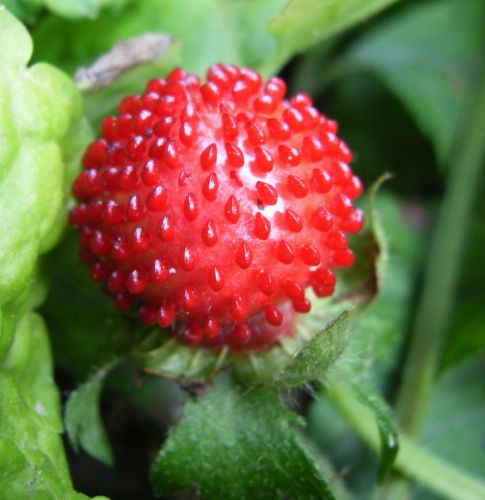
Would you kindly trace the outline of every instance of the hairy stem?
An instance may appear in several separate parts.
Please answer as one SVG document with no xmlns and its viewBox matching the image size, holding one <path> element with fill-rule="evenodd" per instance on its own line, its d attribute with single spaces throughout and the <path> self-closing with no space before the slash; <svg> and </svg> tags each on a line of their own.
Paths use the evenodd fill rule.
<svg viewBox="0 0 485 500">
<path fill-rule="evenodd" d="M 421 448 L 414 440 L 402 432 L 399 439 L 400 443 L 400 449 L 393 467 L 407 477 L 446 498 L 452 498 L 456 500 L 469 500 L 481 498 L 485 498 L 485 483 L 479 479 L 461 470 Z M 343 384 L 332 384 L 328 392 L 329 397 L 335 406 L 350 426 L 368 446 L 378 453 L 380 449 L 380 438 L 374 415 L 370 410 L 357 400 Z"/>
<path fill-rule="evenodd" d="M 412 435 L 419 435 L 426 406 L 436 374 L 442 351 L 442 347 L 460 269 L 462 253 L 467 234 L 469 221 L 481 168 L 485 158 L 485 143 L 483 134 L 485 129 L 485 78 L 480 87 L 478 97 L 468 122 L 469 126 L 461 138 L 454 164 L 450 166 L 447 186 L 432 241 L 426 275 L 418 308 L 403 376 L 403 380 L 398 397 L 398 420 L 402 429 Z"/>
</svg>

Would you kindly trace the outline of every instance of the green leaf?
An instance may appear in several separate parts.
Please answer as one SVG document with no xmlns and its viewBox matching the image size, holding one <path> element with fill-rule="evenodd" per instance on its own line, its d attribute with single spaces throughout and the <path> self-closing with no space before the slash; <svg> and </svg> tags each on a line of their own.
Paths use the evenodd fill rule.
<svg viewBox="0 0 485 500">
<path fill-rule="evenodd" d="M 0 489 L 3 498 L 84 498 L 84 496 L 76 494 L 72 488 L 60 434 L 62 430 L 59 407 L 59 394 L 52 376 L 52 364 L 47 335 L 41 317 L 27 312 L 18 322 L 14 334 L 14 339 L 7 355 L 0 360 Z"/>
<path fill-rule="evenodd" d="M 238 385 L 228 375 L 217 378 L 214 386 L 201 398 L 187 402 L 182 419 L 171 432 L 152 468 L 151 478 L 157 493 L 161 494 L 193 486 L 204 498 L 270 498 L 281 497 L 329 499 L 333 497 L 308 452 L 303 446 L 294 428 L 301 423 L 300 419 L 281 404 L 274 392 L 263 388 L 246 389 Z"/>
<path fill-rule="evenodd" d="M 110 50 L 113 45 L 131 37 L 147 33 L 165 33 L 181 42 L 181 63 L 185 69 L 202 75 L 209 65 L 219 62 L 248 65 L 257 69 L 263 67 L 276 51 L 276 42 L 267 30 L 268 21 L 279 13 L 286 0 L 254 0 L 244 1 L 222 0 L 146 0 L 132 3 L 116 15 L 102 13 L 96 21 L 80 21 L 68 23 L 54 16 L 46 18 L 35 31 L 36 57 L 51 61 L 59 66 L 71 71 L 83 65 L 89 64 L 96 58 Z"/>
<path fill-rule="evenodd" d="M 77 389 L 71 393 L 66 404 L 65 413 L 65 420 L 66 430 L 70 441 L 75 451 L 78 451 L 80 446 L 89 454 L 103 463 L 110 466 L 113 466 L 113 457 L 111 447 L 102 422 L 99 406 L 99 400 L 104 381 L 107 375 L 118 361 L 114 359 L 95 372 Z"/>
<path fill-rule="evenodd" d="M 349 389 L 353 392 L 357 399 L 371 410 L 374 415 L 379 432 L 381 443 L 381 448 L 380 461 L 378 475 L 378 482 L 382 483 L 393 466 L 399 450 L 399 442 L 398 431 L 391 410 L 384 399 L 370 387 L 363 384 L 354 382 L 349 385 Z"/>
<path fill-rule="evenodd" d="M 27 69 L 25 65 L 28 61 L 32 48 L 30 37 L 24 27 L 4 9 L 0 7 L 0 63 L 2 70 L 0 77 L 0 135 L 2 142 L 0 153 L 0 212 L 2 216 L 2 230 L 0 238 L 0 306 L 15 298 L 31 278 L 38 255 L 49 249 L 56 241 L 63 226 L 59 218 L 65 202 L 65 154 L 63 143 L 69 131 L 81 120 L 81 99 L 72 81 L 56 69 L 46 64 L 39 63 Z"/>
<path fill-rule="evenodd" d="M 454 135 L 465 107 L 470 104 L 469 100 L 484 62 L 482 55 L 485 38 L 483 19 L 485 15 L 485 4 L 480 0 L 446 0 L 425 4 L 415 4 L 367 32 L 350 47 L 346 57 L 338 63 L 342 67 L 346 66 L 351 70 L 361 69 L 373 71 L 399 96 L 422 130 L 432 141 L 438 158 L 443 165 L 448 157 Z"/>
<path fill-rule="evenodd" d="M 317 42 L 336 35 L 355 24 L 363 21 L 397 1 L 395 0 L 289 0 L 281 15 L 274 19 L 270 25 L 270 31 L 278 38 L 278 61 L 283 63 L 293 55 L 304 50 Z"/>
</svg>

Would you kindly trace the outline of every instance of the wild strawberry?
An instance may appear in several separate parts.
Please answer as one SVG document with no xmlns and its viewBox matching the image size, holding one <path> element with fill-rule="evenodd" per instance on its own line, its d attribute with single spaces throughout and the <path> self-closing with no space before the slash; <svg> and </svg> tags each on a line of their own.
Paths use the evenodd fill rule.
<svg viewBox="0 0 485 500">
<path fill-rule="evenodd" d="M 91 266 L 92 279 L 103 282 L 120 310 L 136 305 L 144 324 L 168 327 L 187 343 L 246 349 L 268 346 L 293 331 L 295 312 L 307 313 L 312 307 L 304 292 L 309 285 L 320 298 L 333 294 L 335 283 L 334 268 L 352 266 L 354 259 L 345 234 L 358 232 L 363 224 L 363 215 L 350 201 L 361 194 L 362 184 L 348 166 L 353 154 L 337 136 L 337 123 L 318 113 L 305 93 L 283 101 L 286 85 L 276 76 L 263 83 L 260 75 L 251 69 L 219 64 L 208 69 L 206 83 L 178 68 L 165 78 L 149 81 L 143 94 L 126 97 L 119 103 L 119 115 L 107 117 L 102 124 L 102 137 L 88 147 L 83 159 L 84 169 L 73 184 L 73 193 L 81 202 L 70 213 L 71 224 L 80 229 L 81 258 Z"/>
</svg>

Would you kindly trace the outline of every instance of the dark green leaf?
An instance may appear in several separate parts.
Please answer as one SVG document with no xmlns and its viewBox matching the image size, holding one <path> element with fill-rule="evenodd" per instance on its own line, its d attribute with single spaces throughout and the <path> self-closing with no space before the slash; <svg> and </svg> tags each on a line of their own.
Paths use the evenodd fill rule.
<svg viewBox="0 0 485 500">
<path fill-rule="evenodd" d="M 111 447 L 102 422 L 99 407 L 99 400 L 104 381 L 109 372 L 117 362 L 119 360 L 112 360 L 94 373 L 77 389 L 71 393 L 66 404 L 65 413 L 65 423 L 68 436 L 73 447 L 77 451 L 80 446 L 92 456 L 107 465 L 113 466 L 113 459 Z"/>
<path fill-rule="evenodd" d="M 440 494 L 439 498 L 462 499 L 482 499 L 485 495 L 485 483 L 478 477 L 469 473 L 432 453 L 425 447 L 421 446 L 412 438 L 400 432 L 400 450 L 396 458 L 394 468 L 412 480 L 424 485 L 431 491 Z M 343 384 L 334 383 L 328 393 L 331 400 L 346 421 L 358 435 L 371 449 L 378 451 L 380 442 L 379 431 L 372 411 L 358 400 Z M 382 498 L 395 498 L 404 493 L 400 488 L 382 492 Z M 358 497 L 362 496 L 362 489 L 358 489 Z M 430 498 L 429 492 L 425 498 Z"/>
<path fill-rule="evenodd" d="M 351 47 L 346 58 L 338 63 L 351 69 L 366 69 L 376 72 L 383 80 L 403 101 L 423 131 L 432 141 L 438 158 L 443 165 L 448 156 L 454 135 L 465 107 L 468 103 L 474 83 L 484 63 L 483 52 L 485 37 L 483 22 L 485 15 L 485 4 L 480 0 L 447 0 L 427 3 L 424 7 L 420 2 L 410 6 L 406 12 L 398 12 L 395 16 L 368 32 Z"/>
<path fill-rule="evenodd" d="M 187 402 L 182 419 L 172 431 L 153 466 L 151 476 L 156 492 L 160 494 L 193 486 L 206 498 L 236 499 L 245 498 L 275 498 L 280 497 L 329 499 L 333 497 L 319 471 L 299 439 L 294 427 L 301 423 L 298 417 L 281 405 L 275 393 L 267 389 L 259 388 L 246 389 L 238 385 L 226 374 L 217 379 L 214 386 L 201 398 Z"/>
<path fill-rule="evenodd" d="M 339 133 L 351 147 L 355 155 L 355 162 L 353 168 L 367 187 L 385 172 L 390 172 L 393 178 L 385 187 L 410 199 L 415 200 L 436 191 L 442 181 L 431 143 L 418 127 L 414 119 L 397 95 L 390 90 L 377 75 L 371 72 L 357 71 L 336 80 L 331 78 L 332 85 L 325 87 L 325 79 L 316 80 L 313 84 L 323 86 L 323 92 L 317 101 L 324 109 L 329 116 L 339 118 Z M 332 60 L 339 67 L 340 57 L 334 57 L 322 62 L 322 70 L 327 77 L 332 74 Z M 325 98 L 331 91 L 331 99 Z M 305 77 L 309 79 L 313 76 L 309 74 Z"/>
<path fill-rule="evenodd" d="M 469 357 L 481 354 L 485 351 L 485 312 L 482 308 L 485 300 L 482 289 L 467 302 L 464 296 L 461 296 L 457 309 L 453 317 L 450 337 L 446 345 L 445 352 L 443 357 L 442 368 L 447 369 L 455 365 Z M 475 286 L 480 287 L 483 282 L 477 279 Z M 465 296 L 468 296 L 468 290 Z"/>
</svg>

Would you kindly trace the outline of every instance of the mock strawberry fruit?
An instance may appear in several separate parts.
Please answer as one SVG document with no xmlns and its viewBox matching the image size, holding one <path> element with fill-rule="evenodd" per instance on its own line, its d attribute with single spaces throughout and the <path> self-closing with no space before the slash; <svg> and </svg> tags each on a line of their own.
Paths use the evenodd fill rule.
<svg viewBox="0 0 485 500">
<path fill-rule="evenodd" d="M 348 165 L 352 158 L 351 150 L 337 136 L 337 123 L 318 113 L 305 93 L 284 101 L 285 83 L 275 76 L 264 83 L 259 73 L 247 68 L 216 65 L 207 70 L 207 84 L 178 68 L 166 78 L 149 81 L 143 94 L 126 97 L 119 103 L 119 115 L 106 118 L 102 124 L 102 137 L 89 145 L 83 159 L 84 168 L 73 184 L 73 193 L 81 202 L 70 212 L 70 222 L 80 230 L 81 259 L 90 265 L 92 278 L 103 283 L 121 310 L 136 306 L 145 325 L 171 326 L 172 333 L 188 343 L 244 349 L 263 348 L 294 332 L 295 313 L 309 313 L 311 304 L 304 292 L 310 285 L 319 298 L 332 295 L 335 284 L 334 268 L 352 266 L 355 257 L 348 247 L 346 234 L 358 232 L 363 224 L 363 213 L 352 205 L 352 199 L 360 195 L 363 187 Z"/>
</svg>

